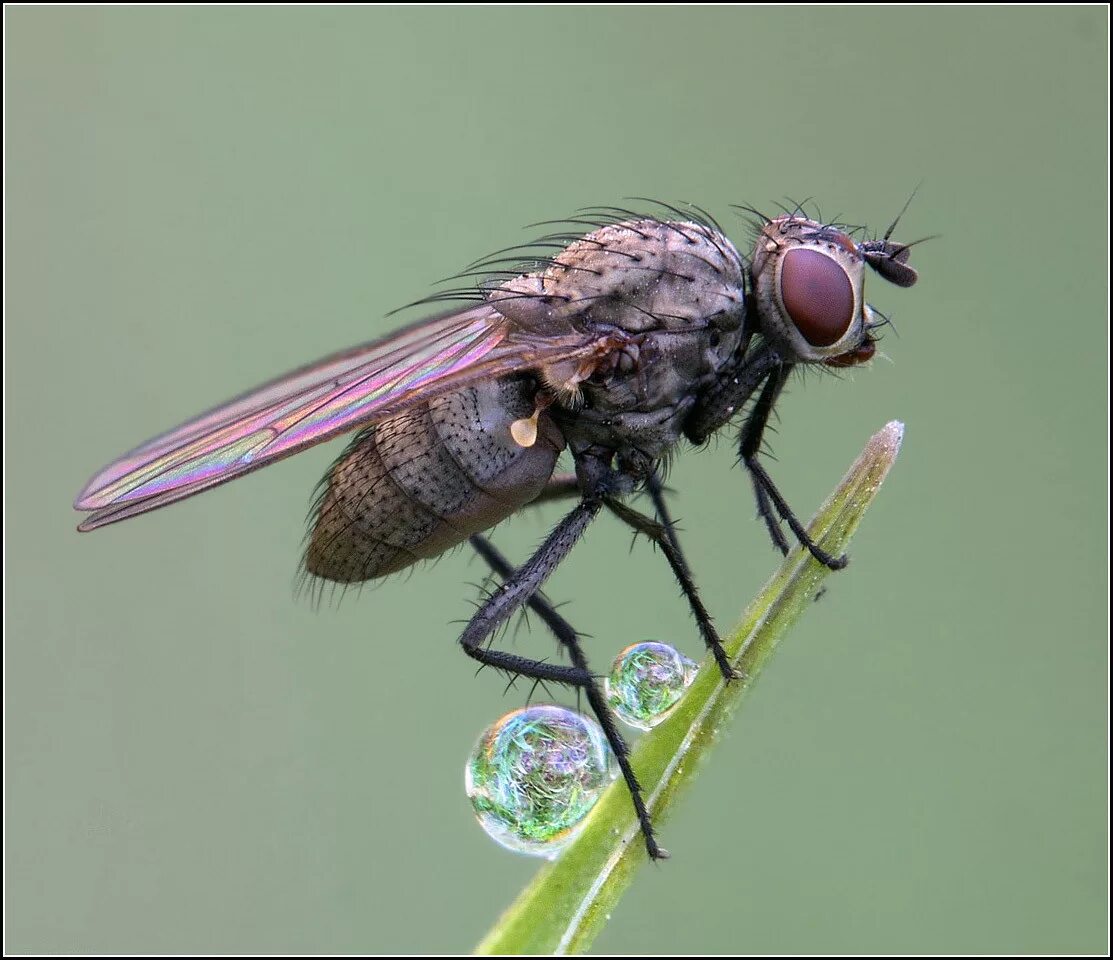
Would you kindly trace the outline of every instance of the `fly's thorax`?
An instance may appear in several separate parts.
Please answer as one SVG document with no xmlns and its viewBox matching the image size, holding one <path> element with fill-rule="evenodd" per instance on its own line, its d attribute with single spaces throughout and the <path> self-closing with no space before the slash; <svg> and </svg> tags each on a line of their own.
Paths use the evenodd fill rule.
<svg viewBox="0 0 1113 960">
<path fill-rule="evenodd" d="M 784 216 L 765 223 L 756 241 L 751 266 L 753 298 L 752 306 L 758 332 L 789 362 L 824 362 L 859 352 L 868 340 L 869 309 L 863 300 L 864 258 L 858 245 L 844 231 L 802 217 Z"/>
<path fill-rule="evenodd" d="M 728 238 L 709 226 L 689 222 L 640 219 L 607 225 L 575 241 L 559 253 L 546 268 L 516 276 L 490 292 L 490 301 L 500 312 L 525 329 L 546 333 L 594 328 L 620 330 L 634 334 L 660 330 L 735 329 L 742 323 L 745 295 L 745 270 L 742 258 Z"/>
<path fill-rule="evenodd" d="M 552 473 L 565 441 L 549 414 L 535 409 L 536 385 L 528 376 L 495 379 L 441 396 L 379 423 L 360 434 L 335 463 L 326 478 L 305 557 L 308 573 L 339 582 L 359 582 L 399 571 L 417 560 L 432 558 L 506 518 L 539 495 Z M 533 418 L 534 432 L 528 445 L 515 440 L 513 426 L 524 418 Z"/>
<path fill-rule="evenodd" d="M 612 450 L 626 463 L 659 459 L 681 437 L 681 420 L 699 393 L 732 358 L 741 340 L 745 315 L 747 277 L 744 263 L 731 241 L 707 224 L 642 218 L 607 225 L 569 244 L 547 267 L 515 277 L 490 293 L 490 303 L 519 327 L 542 334 L 615 331 L 627 335 L 627 342 L 591 371 L 554 365 L 539 372 L 556 401 L 552 412 L 574 453 L 594 446 Z"/>
</svg>

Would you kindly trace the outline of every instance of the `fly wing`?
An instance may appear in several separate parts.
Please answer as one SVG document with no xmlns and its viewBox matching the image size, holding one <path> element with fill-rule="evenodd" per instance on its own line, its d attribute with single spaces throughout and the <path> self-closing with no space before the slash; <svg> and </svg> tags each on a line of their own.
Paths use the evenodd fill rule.
<svg viewBox="0 0 1113 960">
<path fill-rule="evenodd" d="M 611 349 L 607 339 L 569 332 L 551 338 L 524 333 L 487 303 L 422 321 L 383 339 L 340 352 L 278 378 L 194 418 L 132 450 L 98 472 L 75 499 L 75 509 L 91 512 L 77 528 L 84 532 L 173 503 L 291 455 L 334 436 L 374 423 L 412 404 L 486 378 L 567 360 L 586 359 Z"/>
</svg>

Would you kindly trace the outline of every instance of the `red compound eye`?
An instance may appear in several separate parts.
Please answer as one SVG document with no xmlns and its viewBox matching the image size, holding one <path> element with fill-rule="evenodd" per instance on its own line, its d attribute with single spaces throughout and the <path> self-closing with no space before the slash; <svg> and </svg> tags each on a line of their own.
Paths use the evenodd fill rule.
<svg viewBox="0 0 1113 960">
<path fill-rule="evenodd" d="M 813 346 L 826 347 L 838 342 L 846 333 L 853 319 L 854 295 L 852 284 L 845 270 L 832 257 L 815 250 L 797 247 L 785 253 L 781 266 L 779 279 L 781 299 L 790 319 L 807 341 Z"/>
</svg>

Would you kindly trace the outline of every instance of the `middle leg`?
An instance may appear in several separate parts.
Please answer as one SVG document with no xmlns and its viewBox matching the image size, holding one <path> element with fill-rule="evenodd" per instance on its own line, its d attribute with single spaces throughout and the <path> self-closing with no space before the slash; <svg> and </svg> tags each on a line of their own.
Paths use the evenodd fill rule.
<svg viewBox="0 0 1113 960">
<path fill-rule="evenodd" d="M 616 516 L 636 532 L 647 536 L 662 549 L 688 602 L 706 645 L 712 653 L 724 677 L 728 679 L 737 678 L 737 673 L 731 665 L 709 614 L 702 602 L 681 547 L 664 495 L 664 488 L 655 469 L 646 480 L 646 489 L 654 505 L 659 521 L 653 519 L 611 497 L 604 498 L 606 505 Z M 578 491 L 574 474 L 556 476 L 532 504 L 565 498 Z M 535 594 L 528 602 L 529 608 L 535 611 L 563 644 L 562 638 L 552 622 L 557 611 L 542 597 Z M 485 537 L 473 536 L 470 540 L 472 545 L 504 581 L 507 575 L 492 560 L 488 552 L 495 549 Z M 506 571 L 514 568 L 505 564 Z"/>
<path fill-rule="evenodd" d="M 724 678 L 728 680 L 738 679 L 739 675 L 731 664 L 710 616 L 700 597 L 685 560 L 675 540 L 675 530 L 670 537 L 667 526 L 614 498 L 608 496 L 604 502 L 612 513 L 638 533 L 646 535 L 661 549 L 689 605 L 706 645 L 714 657 Z"/>
<path fill-rule="evenodd" d="M 655 511 L 674 550 L 682 567 L 690 576 L 690 569 L 681 549 L 674 522 L 668 507 L 664 494 L 664 486 L 655 468 L 646 481 L 646 489 L 649 495 Z"/>
</svg>

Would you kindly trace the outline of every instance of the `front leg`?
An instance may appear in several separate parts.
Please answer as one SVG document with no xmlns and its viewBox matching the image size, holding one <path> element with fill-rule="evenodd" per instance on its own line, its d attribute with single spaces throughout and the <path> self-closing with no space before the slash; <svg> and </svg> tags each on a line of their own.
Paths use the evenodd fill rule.
<svg viewBox="0 0 1113 960">
<path fill-rule="evenodd" d="M 791 365 L 784 364 L 773 369 L 766 380 L 758 399 L 744 423 L 739 440 L 740 459 L 751 475 L 759 511 L 774 542 L 784 555 L 788 553 L 788 543 L 779 527 L 777 515 L 787 523 L 801 544 L 821 563 L 833 570 L 843 569 L 849 561 L 845 555 L 834 557 L 818 546 L 808 534 L 787 503 L 758 459 L 764 430 L 776 402 L 791 372 Z"/>
</svg>

